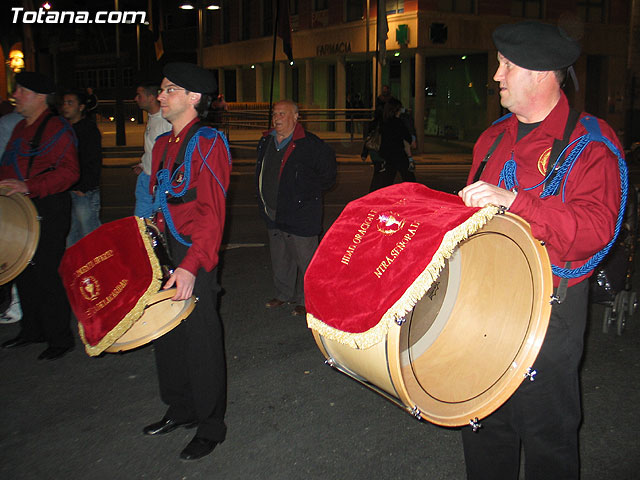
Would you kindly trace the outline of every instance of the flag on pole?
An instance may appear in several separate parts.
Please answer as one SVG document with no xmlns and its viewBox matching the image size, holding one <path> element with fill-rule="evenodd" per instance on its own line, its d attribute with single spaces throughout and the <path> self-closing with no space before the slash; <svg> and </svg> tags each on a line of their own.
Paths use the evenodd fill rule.
<svg viewBox="0 0 640 480">
<path fill-rule="evenodd" d="M 388 27 L 386 11 L 386 0 L 377 0 L 377 40 L 378 62 L 382 65 L 386 65 L 386 41 L 388 37 Z"/>
<path fill-rule="evenodd" d="M 289 61 L 293 62 L 291 31 L 289 12 L 289 0 L 277 0 L 279 1 L 277 12 L 278 17 L 277 20 L 277 35 L 282 38 L 283 46 L 283 50 Z"/>
</svg>

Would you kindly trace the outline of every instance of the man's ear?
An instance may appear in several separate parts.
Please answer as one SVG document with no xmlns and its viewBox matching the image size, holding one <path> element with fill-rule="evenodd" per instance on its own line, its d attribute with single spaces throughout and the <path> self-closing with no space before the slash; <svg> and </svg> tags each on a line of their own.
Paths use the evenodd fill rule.
<svg viewBox="0 0 640 480">
<path fill-rule="evenodd" d="M 548 76 L 549 75 L 553 75 L 553 72 L 549 71 L 540 71 L 536 73 L 536 78 L 538 82 L 539 83 L 540 83 L 545 80 Z"/>
</svg>

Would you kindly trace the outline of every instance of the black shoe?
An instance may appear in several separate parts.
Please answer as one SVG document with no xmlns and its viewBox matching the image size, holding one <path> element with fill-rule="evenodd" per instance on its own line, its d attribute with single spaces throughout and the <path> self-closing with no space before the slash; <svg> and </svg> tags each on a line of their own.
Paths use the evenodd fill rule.
<svg viewBox="0 0 640 480">
<path fill-rule="evenodd" d="M 183 450 L 180 454 L 180 458 L 183 460 L 196 460 L 205 456 L 211 453 L 219 442 L 195 436 Z"/>
<path fill-rule="evenodd" d="M 1 346 L 4 349 L 8 349 L 17 348 L 29 345 L 38 342 L 29 340 L 19 336 L 4 342 Z"/>
<path fill-rule="evenodd" d="M 177 428 L 182 426 L 187 429 L 197 427 L 197 422 L 191 421 L 179 422 L 169 418 L 164 418 L 159 421 L 144 427 L 143 432 L 146 435 L 159 435 L 169 433 Z"/>
<path fill-rule="evenodd" d="M 50 347 L 45 350 L 38 356 L 38 360 L 55 360 L 60 358 L 64 356 L 65 354 L 73 349 L 73 346 L 69 347 Z"/>
</svg>

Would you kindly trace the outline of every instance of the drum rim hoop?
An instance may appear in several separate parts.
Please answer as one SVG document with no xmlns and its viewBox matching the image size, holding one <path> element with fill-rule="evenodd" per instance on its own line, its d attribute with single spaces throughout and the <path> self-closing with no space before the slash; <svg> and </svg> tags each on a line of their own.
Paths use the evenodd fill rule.
<svg viewBox="0 0 640 480">
<path fill-rule="evenodd" d="M 5 194 L 10 190 L 6 187 L 0 187 L 0 196 L 6 197 L 13 201 L 27 216 L 30 228 L 26 240 L 26 245 L 18 261 L 13 264 L 5 271 L 0 274 L 0 285 L 7 284 L 19 276 L 30 263 L 37 250 L 40 238 L 40 221 L 36 207 L 30 198 L 26 195 L 16 193 L 11 195 Z"/>
</svg>

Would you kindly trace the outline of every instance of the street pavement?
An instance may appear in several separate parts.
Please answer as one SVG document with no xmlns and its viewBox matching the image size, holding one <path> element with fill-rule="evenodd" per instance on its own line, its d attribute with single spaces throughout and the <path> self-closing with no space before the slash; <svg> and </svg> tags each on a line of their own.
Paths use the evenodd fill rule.
<svg viewBox="0 0 640 480">
<path fill-rule="evenodd" d="M 302 317 L 292 317 L 288 306 L 267 310 L 263 303 L 273 296 L 265 231 L 231 220 L 221 257 L 220 278 L 223 291 L 220 300 L 220 313 L 225 328 L 228 374 L 227 440 L 210 455 L 192 463 L 181 462 L 177 456 L 195 432 L 181 429 L 157 438 L 142 435 L 142 426 L 162 418 L 165 408 L 159 399 L 152 344 L 124 354 L 108 354 L 95 358 L 85 355 L 79 339 L 75 350 L 58 361 L 48 362 L 35 360 L 45 346 L 35 345 L 16 350 L 0 350 L 0 478 L 21 480 L 42 479 L 286 479 L 322 480 L 333 479 L 463 479 L 465 475 L 459 429 L 439 427 L 416 419 L 369 389 L 328 367 Z M 638 312 L 628 321 L 623 335 L 602 332 L 603 305 L 591 305 L 582 373 L 584 420 L 580 435 L 583 480 L 623 480 L 639 478 L 640 457 L 637 422 L 640 396 L 637 373 L 640 362 Z M 0 326 L 0 343 L 18 334 L 18 324 Z M 637 272 L 632 285 L 640 286 Z M 234 216 L 242 209 L 231 209 Z"/>
</svg>

